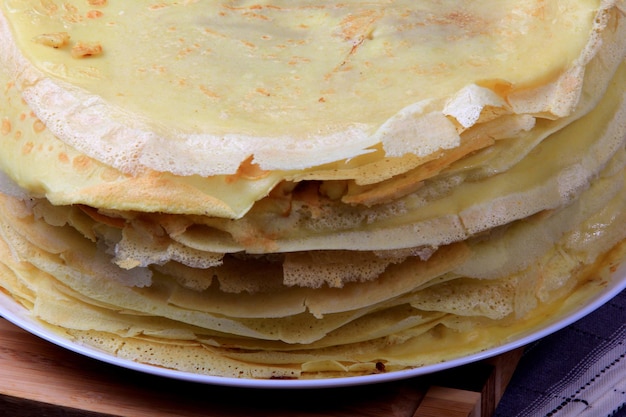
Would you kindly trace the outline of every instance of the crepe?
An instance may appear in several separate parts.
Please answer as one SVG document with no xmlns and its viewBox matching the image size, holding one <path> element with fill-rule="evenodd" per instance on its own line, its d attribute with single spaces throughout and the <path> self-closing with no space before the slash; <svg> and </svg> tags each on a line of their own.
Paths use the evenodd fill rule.
<svg viewBox="0 0 626 417">
<path fill-rule="evenodd" d="M 604 254 L 626 237 L 623 225 L 626 218 L 624 188 L 626 172 L 623 168 L 593 185 L 577 203 L 552 216 L 535 216 L 490 239 L 468 242 L 469 248 L 456 246 L 439 251 L 427 261 L 409 260 L 389 269 L 374 282 L 347 284 L 341 289 L 284 288 L 280 291 L 228 294 L 215 287 L 201 292 L 190 290 L 166 276 L 155 274 L 149 287 L 130 286 L 119 273 L 111 278 L 107 258 L 83 251 L 81 238 L 65 226 L 62 230 L 43 232 L 54 227 L 33 218 L 19 201 L 4 201 L 3 207 L 13 207 L 14 214 L 3 212 L 3 237 L 23 262 L 16 263 L 7 248 L 3 256 L 17 293 L 40 319 L 59 328 L 63 334 L 127 358 L 187 371 L 231 377 L 277 377 L 302 378 L 355 375 L 380 371 L 381 363 L 388 372 L 454 358 L 461 353 L 475 352 L 521 333 L 530 325 L 575 303 L 581 292 L 594 294 L 611 269 L 623 258 L 623 245 L 607 260 Z M 522 249 L 530 240 L 539 243 L 528 254 L 520 250 L 515 259 L 495 255 L 509 248 Z M 495 262 L 509 263 L 506 273 L 490 274 L 503 268 Z M 599 239 L 598 224 L 604 225 L 606 233 Z M 58 244 L 41 242 L 49 238 L 61 240 Z M 40 228 L 23 224 L 36 222 Z M 297 308 L 306 302 L 306 311 Z M 480 275 L 475 270 L 483 264 Z"/>
<path fill-rule="evenodd" d="M 95 5 L 85 2 L 58 3 L 33 1 L 6 2 L 2 26 L 2 53 L 6 77 L 43 124 L 63 145 L 45 137 L 43 147 L 58 146 L 49 157 L 58 166 L 20 178 L 22 187 L 43 192 L 57 204 L 85 203 L 97 207 L 205 214 L 237 218 L 284 179 L 349 179 L 361 184 L 380 181 L 389 175 L 398 175 L 460 146 L 462 133 L 479 126 L 487 128 L 482 137 L 505 138 L 529 127 L 536 116 L 555 118 L 570 114 L 580 95 L 585 67 L 599 49 L 605 50 L 603 61 L 620 60 L 624 41 L 620 31 L 602 31 L 611 14 L 619 13 L 612 2 L 578 1 L 573 3 L 509 2 L 496 7 L 478 2 L 459 11 L 455 4 L 399 2 L 390 7 L 387 3 L 278 2 L 266 3 L 147 2 Z M 86 59 L 72 58 L 71 49 L 81 42 L 100 43 L 103 53 Z M 41 35 L 68 33 L 68 44 L 55 48 L 37 41 Z M 496 121 L 509 114 L 529 116 L 507 129 Z M 22 109 L 7 121 L 16 124 Z M 206 67 L 206 79 L 197 69 Z M 407 47 L 411 38 L 422 40 Z"/>
<path fill-rule="evenodd" d="M 569 309 L 601 288 L 612 268 L 624 259 L 626 209 L 626 8 L 623 1 L 507 1 L 459 6 L 454 3 L 398 1 L 390 2 L 197 2 L 15 1 L 0 2 L 0 78 L 3 88 L 0 103 L 0 201 L 0 286 L 36 318 L 68 338 L 132 360 L 190 372 L 241 378 L 323 378 L 395 371 L 456 358 L 498 345 Z"/>
</svg>

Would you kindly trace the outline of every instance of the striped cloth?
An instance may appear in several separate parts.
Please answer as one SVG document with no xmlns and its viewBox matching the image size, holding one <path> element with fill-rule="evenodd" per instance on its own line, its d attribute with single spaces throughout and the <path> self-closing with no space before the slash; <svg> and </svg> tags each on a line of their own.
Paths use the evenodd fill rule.
<svg viewBox="0 0 626 417">
<path fill-rule="evenodd" d="M 495 417 L 626 417 L 626 291 L 623 291 L 614 298 L 591 314 L 563 329 L 528 346 L 496 411 Z"/>
</svg>

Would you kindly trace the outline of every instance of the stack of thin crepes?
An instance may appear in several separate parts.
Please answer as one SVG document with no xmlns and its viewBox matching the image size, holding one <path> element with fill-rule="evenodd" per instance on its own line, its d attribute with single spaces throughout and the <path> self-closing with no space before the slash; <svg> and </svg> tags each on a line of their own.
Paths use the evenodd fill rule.
<svg viewBox="0 0 626 417">
<path fill-rule="evenodd" d="M 194 373 L 246 378 L 319 378 L 389 372 L 445 361 L 493 347 L 549 320 L 606 284 L 610 271 L 626 257 L 626 2 L 618 0 L 384 1 L 207 1 L 5 0 L 0 2 L 0 167 L 2 171 L 0 286 L 40 321 L 76 343 L 94 346 L 123 358 Z"/>
</svg>

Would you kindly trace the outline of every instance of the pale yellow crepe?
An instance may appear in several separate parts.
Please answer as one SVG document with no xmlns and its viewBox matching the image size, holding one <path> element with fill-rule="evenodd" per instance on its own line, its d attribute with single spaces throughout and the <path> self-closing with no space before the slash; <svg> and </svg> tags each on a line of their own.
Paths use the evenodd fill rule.
<svg viewBox="0 0 626 417">
<path fill-rule="evenodd" d="M 9 148 L 0 155 L 4 171 L 28 191 L 45 195 L 57 204 L 83 203 L 98 207 L 240 217 L 283 179 L 351 179 L 362 185 L 386 180 L 455 150 L 474 127 L 493 139 L 507 138 L 532 127 L 536 117 L 560 118 L 571 114 L 579 100 L 588 63 L 599 54 L 603 57 L 586 94 L 598 99 L 615 62 L 620 62 L 626 44 L 619 2 L 580 1 L 558 2 L 518 1 L 465 5 L 461 12 L 455 4 L 400 2 L 360 3 L 304 2 L 226 3 L 204 2 L 127 2 L 96 5 L 80 1 L 61 3 L 32 1 L 5 1 L 0 16 L 2 75 L 8 86 L 3 132 L 10 137 L 33 129 L 41 134 L 30 137 L 19 153 Z M 72 49 L 82 43 L 100 43 L 103 53 L 78 59 L 72 55 Z M 67 32 L 67 42 L 55 48 L 41 36 Z M 485 141 L 468 146 L 465 153 L 489 145 Z M 371 203 L 371 198 L 350 196 L 347 201 Z M 41 151 L 48 163 L 30 162 Z M 405 185 L 410 192 L 422 174 Z M 508 115 L 525 116 L 511 124 Z M 437 164 L 443 168 L 455 158 Z"/>
<path fill-rule="evenodd" d="M 444 251 L 420 265 L 410 261 L 388 271 L 375 282 L 347 284 L 345 288 L 308 290 L 285 288 L 281 292 L 306 297 L 307 309 L 315 315 L 316 303 L 324 306 L 318 317 L 294 310 L 282 318 L 272 316 L 289 304 L 289 297 L 277 292 L 214 297 L 217 289 L 197 293 L 184 289 L 162 275 L 155 275 L 150 286 L 142 289 L 106 275 L 109 269 L 101 255 L 93 259 L 80 248 L 82 239 L 65 228 L 56 231 L 27 215 L 28 209 L 19 201 L 4 200 L 3 222 L 2 233 L 10 248 L 3 246 L 3 260 L 16 284 L 7 288 L 23 287 L 31 300 L 33 314 L 78 341 L 137 360 L 186 371 L 233 377 L 322 377 L 380 372 L 381 366 L 388 371 L 427 364 L 488 348 L 537 324 L 547 314 L 557 314 L 564 299 L 599 289 L 606 275 L 598 269 L 611 269 L 623 256 L 623 248 L 614 253 L 610 263 L 602 259 L 612 246 L 626 239 L 626 200 L 624 196 L 625 170 L 609 171 L 575 203 L 560 211 L 513 224 L 509 231 L 467 243 L 473 256 L 457 258 L 456 271 L 450 271 L 451 251 Z M 247 307 L 263 306 L 259 318 L 230 317 L 245 312 Z M 474 277 L 473 268 L 487 258 L 489 265 L 484 277 Z M 599 223 L 607 228 L 599 246 L 597 228 Z M 354 310 L 343 313 L 331 312 L 335 307 Z M 507 248 L 519 248 L 511 260 Z M 529 240 L 540 246 L 524 250 Z M 397 290 L 393 299 L 383 295 Z M 497 260 L 510 266 L 493 265 Z M 436 273 L 429 277 L 424 268 Z"/>
</svg>

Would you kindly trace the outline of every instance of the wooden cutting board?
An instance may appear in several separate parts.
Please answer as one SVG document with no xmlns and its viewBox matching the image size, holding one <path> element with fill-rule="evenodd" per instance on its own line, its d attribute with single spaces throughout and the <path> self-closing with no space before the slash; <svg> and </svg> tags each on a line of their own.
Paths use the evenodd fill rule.
<svg viewBox="0 0 626 417">
<path fill-rule="evenodd" d="M 522 348 L 484 361 L 435 374 L 400 381 L 363 386 L 321 389 L 273 390 L 237 388 L 200 384 L 169 379 L 145 374 L 103 363 L 66 350 L 36 337 L 0 318 L 0 408 L 2 415 L 18 417 L 23 416 L 95 416 L 162 417 L 166 416 L 245 417 L 311 417 L 315 416 L 348 417 L 364 416 L 379 417 L 488 417 L 492 415 L 520 358 Z"/>
</svg>

